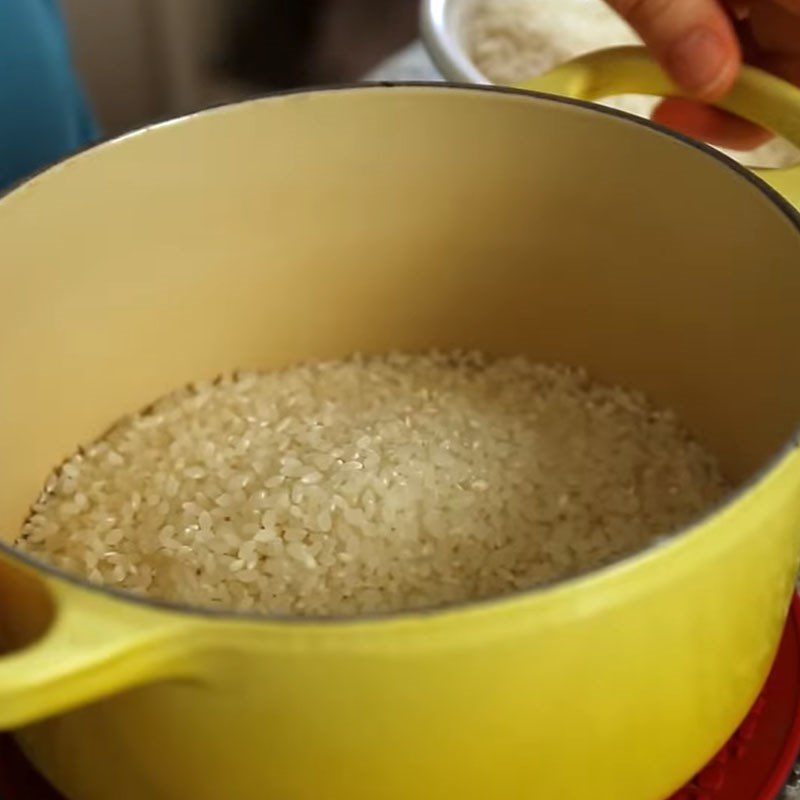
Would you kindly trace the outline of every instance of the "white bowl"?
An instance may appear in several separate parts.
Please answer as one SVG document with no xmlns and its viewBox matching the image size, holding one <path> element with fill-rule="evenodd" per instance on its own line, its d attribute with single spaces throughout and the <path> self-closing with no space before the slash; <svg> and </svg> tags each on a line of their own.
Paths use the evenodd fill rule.
<svg viewBox="0 0 800 800">
<path fill-rule="evenodd" d="M 468 55 L 466 22 L 477 0 L 421 0 L 420 17 L 422 39 L 431 58 L 445 79 L 454 81 L 478 84 L 487 84 L 492 82 L 478 70 Z"/>
</svg>

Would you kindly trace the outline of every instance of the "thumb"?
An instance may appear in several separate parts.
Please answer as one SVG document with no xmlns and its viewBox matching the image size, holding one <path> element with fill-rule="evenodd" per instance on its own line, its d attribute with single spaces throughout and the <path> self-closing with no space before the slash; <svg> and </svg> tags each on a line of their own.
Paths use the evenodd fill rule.
<svg viewBox="0 0 800 800">
<path fill-rule="evenodd" d="M 634 28 L 673 80 L 685 90 L 700 99 L 709 100 L 717 99 L 730 89 L 736 77 L 741 61 L 741 51 L 732 25 L 719 0 L 606 0 L 609 4 Z"/>
</svg>

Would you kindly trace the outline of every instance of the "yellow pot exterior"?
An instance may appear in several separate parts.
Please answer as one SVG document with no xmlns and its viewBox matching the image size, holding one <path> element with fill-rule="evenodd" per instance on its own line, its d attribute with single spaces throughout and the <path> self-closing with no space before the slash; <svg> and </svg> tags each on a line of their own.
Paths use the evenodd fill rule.
<svg viewBox="0 0 800 800">
<path fill-rule="evenodd" d="M 0 531 L 11 541 L 48 468 L 119 415 L 186 381 L 238 367 L 259 368 L 351 352 L 462 346 L 584 364 L 600 377 L 639 386 L 677 409 L 720 454 L 730 475 L 750 482 L 738 498 L 690 530 L 616 566 L 545 590 L 442 612 L 353 621 L 296 622 L 198 614 L 132 601 L 64 580 L 0 549 L 0 635 L 23 648 L 0 659 L 0 727 L 13 727 L 33 760 L 71 800 L 369 799 L 662 800 L 705 762 L 741 720 L 767 675 L 784 624 L 800 554 L 800 454 L 791 443 L 799 414 L 800 233 L 791 212 L 738 170 L 683 141 L 614 115 L 541 98 L 485 90 L 376 87 L 285 96 L 213 111 L 107 144 L 60 165 L 0 201 L 0 397 L 0 452 L 13 454 L 13 467 L 0 489 Z"/>
</svg>

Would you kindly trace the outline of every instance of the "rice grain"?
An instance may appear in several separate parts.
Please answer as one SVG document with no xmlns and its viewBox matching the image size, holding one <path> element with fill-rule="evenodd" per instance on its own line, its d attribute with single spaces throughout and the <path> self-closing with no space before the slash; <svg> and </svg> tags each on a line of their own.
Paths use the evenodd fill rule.
<svg viewBox="0 0 800 800">
<path fill-rule="evenodd" d="M 688 435 L 671 411 L 655 409 L 641 394 L 597 383 L 581 369 L 536 364 L 524 358 L 488 359 L 478 352 L 364 357 L 304 365 L 262 374 L 240 374 L 183 389 L 157 401 L 145 412 L 123 419 L 102 439 L 86 447 L 49 476 L 18 541 L 19 548 L 90 580 L 150 596 L 198 606 L 290 614 L 336 615 L 433 607 L 496 595 L 569 577 L 611 562 L 684 525 L 721 498 L 726 488 L 715 459 Z"/>
</svg>

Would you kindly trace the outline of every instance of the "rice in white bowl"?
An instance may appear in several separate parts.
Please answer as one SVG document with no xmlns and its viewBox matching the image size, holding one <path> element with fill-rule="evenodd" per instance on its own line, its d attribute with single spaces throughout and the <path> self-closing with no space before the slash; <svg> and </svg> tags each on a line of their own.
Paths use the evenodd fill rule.
<svg viewBox="0 0 800 800">
<path fill-rule="evenodd" d="M 572 58 L 607 47 L 641 44 L 639 37 L 603 0 L 476 0 L 466 23 L 469 55 L 476 67 L 492 82 L 503 85 L 514 85 L 544 72 Z M 751 166 L 784 167 L 800 160 L 800 151 L 783 139 L 776 139 L 750 152 L 723 151 L 740 162 Z M 602 104 L 645 117 L 649 117 L 657 102 L 653 97 L 627 95 L 606 100 Z"/>
<path fill-rule="evenodd" d="M 524 358 L 487 359 L 479 352 L 381 356 L 303 365 L 264 374 L 242 374 L 192 386 L 161 399 L 145 412 L 121 420 L 104 438 L 80 451 L 50 476 L 18 540 L 18 548 L 97 583 L 197 606 L 300 615 L 352 614 L 433 607 L 501 594 L 579 574 L 632 552 L 688 522 L 720 500 L 726 487 L 715 459 L 688 435 L 672 412 L 655 409 L 641 394 L 593 382 L 582 369 L 535 364 Z"/>
</svg>

